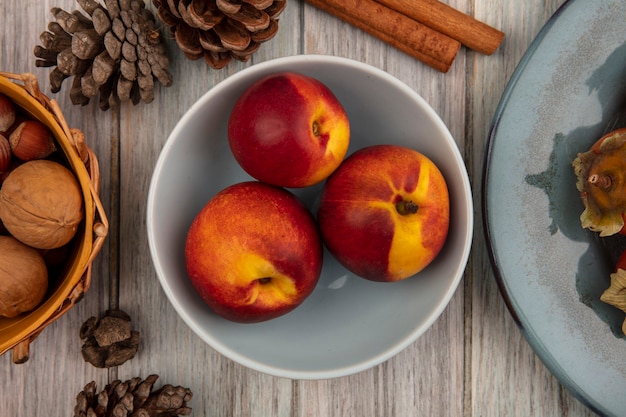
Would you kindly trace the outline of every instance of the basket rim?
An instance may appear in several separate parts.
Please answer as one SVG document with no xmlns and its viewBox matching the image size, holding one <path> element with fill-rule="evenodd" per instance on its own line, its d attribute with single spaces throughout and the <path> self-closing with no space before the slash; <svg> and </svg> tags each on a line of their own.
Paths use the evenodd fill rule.
<svg viewBox="0 0 626 417">
<path fill-rule="evenodd" d="M 88 268 L 93 242 L 92 230 L 94 225 L 95 212 L 94 201 L 91 191 L 89 174 L 82 160 L 59 122 L 51 112 L 22 86 L 0 75 L 0 93 L 4 94 L 12 100 L 25 111 L 46 125 L 52 132 L 57 142 L 60 146 L 80 186 L 83 196 L 84 206 L 83 233 L 71 266 L 66 272 L 58 286 L 36 309 L 14 318 L 2 318 L 0 323 L 4 321 L 4 327 L 0 326 L 0 354 L 4 353 L 31 335 L 37 335 L 48 320 L 58 311 L 62 308 L 65 301 L 80 281 L 84 272 Z"/>
</svg>

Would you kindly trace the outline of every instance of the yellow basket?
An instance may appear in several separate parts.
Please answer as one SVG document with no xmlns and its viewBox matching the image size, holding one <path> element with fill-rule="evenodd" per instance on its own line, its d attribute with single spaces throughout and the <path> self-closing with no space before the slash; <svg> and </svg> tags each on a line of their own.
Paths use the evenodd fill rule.
<svg viewBox="0 0 626 417">
<path fill-rule="evenodd" d="M 44 123 L 52 132 L 67 161 L 68 166 L 77 178 L 84 198 L 85 216 L 72 242 L 71 254 L 59 276 L 51 277 L 48 291 L 43 302 L 34 310 L 14 318 L 0 318 L 0 356 L 12 348 L 14 363 L 23 363 L 29 359 L 29 346 L 45 327 L 63 315 L 81 299 L 90 286 L 92 263 L 101 248 L 108 233 L 108 221 L 98 195 L 100 174 L 97 158 L 84 141 L 84 136 L 80 130 L 68 127 L 56 101 L 50 99 L 40 91 L 37 78 L 31 73 L 17 74 L 0 72 L 0 92 L 8 97 L 20 108 L 32 117 Z"/>
</svg>

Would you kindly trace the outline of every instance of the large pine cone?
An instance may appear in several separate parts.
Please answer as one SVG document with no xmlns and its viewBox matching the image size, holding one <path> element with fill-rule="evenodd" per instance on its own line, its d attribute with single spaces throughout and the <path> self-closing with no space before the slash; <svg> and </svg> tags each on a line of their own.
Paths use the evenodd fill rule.
<svg viewBox="0 0 626 417">
<path fill-rule="evenodd" d="M 151 102 L 154 98 L 153 90 L 156 80 L 165 86 L 170 86 L 174 80 L 168 70 L 169 60 L 157 29 L 155 16 L 146 8 L 143 0 L 104 0 L 104 6 L 96 0 L 76 0 L 87 15 L 75 10 L 70 13 L 54 6 L 51 11 L 55 19 L 40 36 L 43 46 L 36 46 L 34 52 L 37 59 L 34 64 L 39 67 L 55 67 L 50 74 L 51 91 L 57 93 L 66 78 L 74 76 L 70 96 L 73 103 L 84 105 L 99 93 L 100 107 L 104 110 L 118 106 L 120 102 L 130 100 L 135 104 L 141 102 Z"/>
<path fill-rule="evenodd" d="M 138 377 L 123 382 L 116 380 L 109 384 L 100 392 L 96 394 L 96 385 L 94 381 L 87 384 L 77 396 L 74 411 L 74 417 L 173 417 L 181 415 L 190 415 L 192 410 L 186 403 L 191 400 L 193 393 L 187 388 L 167 384 L 155 391 L 151 391 L 159 375 L 150 375 L 143 381 Z"/>
<path fill-rule="evenodd" d="M 246 62 L 262 43 L 274 37 L 278 30 L 278 16 L 285 9 L 287 0 L 153 0 L 153 4 L 157 7 L 157 17 L 170 27 L 177 44 L 187 58 L 194 60 L 203 57 L 210 67 L 217 69 L 222 68 L 230 62 L 232 58 Z"/>
</svg>

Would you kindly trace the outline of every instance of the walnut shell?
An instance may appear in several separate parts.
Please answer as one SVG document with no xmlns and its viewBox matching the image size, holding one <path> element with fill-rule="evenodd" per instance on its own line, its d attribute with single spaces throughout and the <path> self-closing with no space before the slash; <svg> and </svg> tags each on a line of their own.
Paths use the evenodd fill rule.
<svg viewBox="0 0 626 417">
<path fill-rule="evenodd" d="M 0 132 L 6 132 L 11 126 L 14 122 L 16 117 L 16 112 L 15 107 L 12 101 L 6 96 L 0 93 Z"/>
<path fill-rule="evenodd" d="M 25 163 L 14 169 L 4 181 L 0 190 L 0 218 L 11 235 L 27 245 L 40 249 L 53 249 L 62 246 L 71 240 L 84 216 L 83 196 L 78 182 L 70 170 L 59 163 L 48 160 L 34 160 Z"/>
<path fill-rule="evenodd" d="M 11 164 L 12 158 L 12 153 L 9 140 L 4 134 L 0 133 L 0 173 L 6 172 L 9 168 Z"/>
<path fill-rule="evenodd" d="M 0 236 L 0 316 L 11 318 L 34 309 L 43 299 L 46 293 L 48 284 L 48 272 L 43 258 L 37 250 L 28 246 L 9 236 Z"/>
</svg>

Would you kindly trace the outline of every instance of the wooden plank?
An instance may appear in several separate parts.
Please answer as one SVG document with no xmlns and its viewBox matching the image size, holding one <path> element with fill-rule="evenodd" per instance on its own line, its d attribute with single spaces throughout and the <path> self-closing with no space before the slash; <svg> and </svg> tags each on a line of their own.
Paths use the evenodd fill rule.
<svg viewBox="0 0 626 417">
<path fill-rule="evenodd" d="M 84 362 L 80 352 L 82 343 L 79 337 L 80 326 L 87 318 L 98 315 L 108 307 L 108 270 L 109 245 L 107 241 L 93 267 L 91 287 L 77 306 L 46 328 L 30 346 L 30 359 L 24 364 L 18 365 L 12 364 L 10 352 L 0 357 L 0 407 L 3 415 L 20 416 L 49 415 L 67 415 L 71 413 L 75 404 L 75 397 L 85 384 L 93 380 L 101 387 L 108 381 L 108 373 Z M 110 115 L 103 115 L 99 109 L 73 106 L 68 98 L 69 84 L 57 94 L 51 94 L 48 79 L 49 69 L 34 67 L 33 47 L 39 43 L 39 34 L 46 29 L 47 22 L 54 20 L 48 9 L 36 1 L 3 3 L 3 12 L 0 17 L 0 69 L 15 73 L 33 72 L 37 77 L 42 92 L 58 102 L 69 125 L 83 131 L 86 135 L 86 141 L 96 154 L 105 156 L 99 158 L 101 175 L 102 189 L 107 190 L 110 180 L 110 162 L 106 156 L 110 153 L 111 145 L 109 138 L 116 130 Z M 58 6 L 66 10 L 73 10 L 77 5 L 71 0 L 58 1 Z M 108 212 L 110 207 L 106 191 L 101 197 Z"/>
<path fill-rule="evenodd" d="M 298 381 L 298 416 L 341 416 L 346 415 L 385 416 L 440 415 L 453 416 L 462 416 L 463 376 L 463 295 L 461 289 L 455 296 L 447 309 L 431 329 L 397 356 L 374 368 L 349 377 L 326 381 Z M 396 49 L 324 12 L 307 5 L 304 18 L 305 53 L 323 53 L 351 58 L 384 70 L 404 82 L 428 101 L 449 127 L 460 147 L 464 144 L 463 126 L 464 100 L 453 99 L 464 89 L 464 51 L 460 52 L 448 74 L 442 74 Z"/>
<path fill-rule="evenodd" d="M 510 415 L 514 409 L 516 415 L 525 416 L 535 415 L 590 416 L 594 415 L 558 383 L 556 379 L 539 360 L 521 334 L 503 302 L 485 252 L 475 249 L 473 256 L 472 279 L 466 296 L 472 300 L 470 338 L 468 346 L 471 401 L 471 415 L 482 416 L 493 416 Z M 545 22 L 564 1 L 560 0 L 547 1 L 537 0 L 521 2 L 502 2 L 495 0 L 476 2 L 475 11 L 476 17 L 502 29 L 507 34 L 499 50 L 491 58 L 474 54 L 472 66 L 477 69 L 469 81 L 472 106 L 469 110 L 471 131 L 472 169 L 473 178 L 477 180 L 481 177 L 484 151 L 492 117 L 506 84 L 520 59 Z M 482 233 L 477 233 L 474 248 L 485 248 L 485 243 Z M 480 204 L 480 193 L 475 192 L 475 204 Z M 483 226 L 476 222 L 476 231 Z"/>
<path fill-rule="evenodd" d="M 195 395 L 192 406 L 196 415 L 219 416 L 241 415 L 254 416 L 286 416 L 291 414 L 292 396 L 292 384 L 289 380 L 271 377 L 243 367 L 214 351 L 189 329 L 171 306 L 158 282 L 149 252 L 145 219 L 147 195 L 153 167 L 169 134 L 183 114 L 208 90 L 229 76 L 256 63 L 280 56 L 292 55 L 298 52 L 299 26 L 286 23 L 299 21 L 297 4 L 290 4 L 280 17 L 281 28 L 275 38 L 262 45 L 248 63 L 234 61 L 219 71 L 208 67 L 203 60 L 193 61 L 187 60 L 172 39 L 167 43 L 171 58 L 171 69 L 175 82 L 171 88 L 160 88 L 152 104 L 133 107 L 125 107 L 121 113 L 120 154 L 121 158 L 120 211 L 120 305 L 136 319 L 143 336 L 142 348 L 137 357 L 118 371 L 124 378 L 156 372 L 160 374 L 162 381 L 190 387 Z"/>
</svg>

